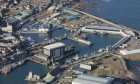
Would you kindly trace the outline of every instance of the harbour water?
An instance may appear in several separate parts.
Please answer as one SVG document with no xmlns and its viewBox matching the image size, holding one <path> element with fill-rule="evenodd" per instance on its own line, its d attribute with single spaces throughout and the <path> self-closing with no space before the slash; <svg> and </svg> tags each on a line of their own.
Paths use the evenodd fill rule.
<svg viewBox="0 0 140 84">
<path fill-rule="evenodd" d="M 111 21 L 115 23 L 116 23 L 128 26 L 129 27 L 134 28 L 138 30 L 140 30 L 140 23 L 139 25 L 140 19 L 140 9 L 139 11 L 140 7 L 140 0 L 88 0 L 89 3 L 91 3 L 91 5 L 87 5 L 87 7 L 83 10 L 87 12 L 103 18 Z M 93 6 L 93 3 L 95 3 L 97 4 Z"/>
<path fill-rule="evenodd" d="M 9 75 L 2 76 L 4 75 L 0 75 L 0 84 L 33 84 L 33 83 L 26 81 L 25 78 L 31 70 L 34 74 L 36 74 L 42 76 L 44 76 L 47 72 L 48 69 L 44 66 L 42 66 L 39 64 L 34 63 L 34 62 L 29 61 L 25 63 L 25 64 L 14 69 L 9 73 L 7 74 Z"/>
<path fill-rule="evenodd" d="M 68 46 L 72 46 L 70 45 L 76 46 L 76 51 L 80 51 L 80 55 L 85 55 L 83 54 L 91 53 L 95 51 L 95 52 L 101 48 L 104 48 L 110 45 L 112 45 L 121 39 L 121 38 L 120 36 L 110 35 L 104 35 L 106 36 L 102 35 L 88 34 L 86 34 L 88 39 L 89 39 L 89 42 L 90 40 L 93 44 L 92 46 L 88 46 L 84 44 L 74 41 L 67 39 L 60 42 L 62 42 L 66 44 Z M 48 36 L 51 37 L 59 36 L 63 36 L 66 32 L 69 32 L 62 29 L 61 30 L 57 30 L 53 32 L 52 33 L 51 35 L 45 34 L 24 34 L 22 35 L 26 37 L 27 36 L 28 36 L 32 38 L 35 42 L 39 42 L 42 41 L 42 40 L 47 38 L 48 40 Z"/>
<path fill-rule="evenodd" d="M 111 21 L 115 23 L 120 24 L 127 26 L 131 28 L 133 28 L 140 31 L 140 7 L 139 3 L 140 5 L 140 0 L 87 0 L 91 3 L 95 3 L 97 4 L 93 7 L 89 6 L 91 5 L 87 5 L 87 6 L 84 10 L 84 11 L 97 16 Z M 129 65 L 133 70 L 133 72 L 138 79 L 138 84 L 140 84 L 140 73 L 139 69 L 140 67 L 140 63 L 139 61 L 133 62 L 135 61 L 131 61 L 130 63 L 129 61 Z"/>
<path fill-rule="evenodd" d="M 140 0 L 103 0 L 103 1 L 99 0 L 86 0 L 90 2 L 95 2 L 96 4 L 96 8 L 92 6 L 88 5 L 87 6 L 84 10 L 84 11 L 95 15 L 112 21 L 116 23 L 117 23 L 128 26 L 129 27 L 135 28 L 139 30 L 140 30 L 140 23 L 139 25 L 140 19 L 140 11 L 137 9 L 140 9 Z M 41 65 L 32 62 L 28 62 L 22 66 L 18 67 L 11 72 L 6 76 L 4 76 L 0 75 L 0 84 L 27 84 L 28 82 L 24 80 L 29 71 L 31 71 L 34 73 L 42 76 L 46 74 L 48 69 L 45 67 Z M 111 45 L 118 41 L 121 37 L 117 36 L 108 35 L 106 36 L 100 35 L 96 35 L 90 34 L 88 38 L 90 38 L 88 39 L 94 43 L 94 45 L 93 46 L 87 47 L 86 45 L 72 41 L 66 40 L 62 41 L 68 45 L 76 45 L 78 50 L 82 52 L 81 54 L 84 54 L 90 52 L 96 51 L 101 48 L 105 47 L 109 45 Z M 46 34 L 24 34 L 22 35 L 27 37 L 29 36 L 34 40 L 38 42 L 43 40 L 44 39 L 49 36 L 50 37 L 60 35 L 62 35 L 66 33 L 66 31 L 62 30 L 57 30 L 50 35 Z M 108 1 L 106 2 L 102 2 L 105 1 Z"/>
</svg>

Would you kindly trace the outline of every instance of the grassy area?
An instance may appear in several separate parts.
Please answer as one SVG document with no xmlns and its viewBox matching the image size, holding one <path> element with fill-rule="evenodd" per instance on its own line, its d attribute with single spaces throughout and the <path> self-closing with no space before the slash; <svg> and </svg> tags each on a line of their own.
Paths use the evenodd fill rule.
<svg viewBox="0 0 140 84">
<path fill-rule="evenodd" d="M 99 64 L 97 68 L 87 74 L 99 76 L 104 76 L 119 77 L 127 77 L 127 72 L 124 67 L 121 61 L 118 57 L 113 56 L 113 57 L 108 58 L 104 59 L 101 60 L 101 64 L 100 65 Z"/>
</svg>

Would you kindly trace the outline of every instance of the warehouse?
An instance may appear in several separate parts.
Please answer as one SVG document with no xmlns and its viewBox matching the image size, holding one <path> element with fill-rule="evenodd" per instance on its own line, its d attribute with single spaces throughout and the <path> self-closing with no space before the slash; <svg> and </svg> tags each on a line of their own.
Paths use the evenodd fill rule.
<svg viewBox="0 0 140 84">
<path fill-rule="evenodd" d="M 90 24 L 92 25 L 88 25 L 81 28 L 82 31 L 85 32 L 89 32 L 93 33 L 96 32 L 103 33 L 112 34 L 121 35 L 122 34 L 121 30 L 114 27 L 106 26 L 102 25 Z"/>
<path fill-rule="evenodd" d="M 80 75 L 72 81 L 72 84 L 111 84 L 111 82 L 115 79 L 108 77 L 104 78 L 100 77 L 89 76 L 85 75 Z"/>
<path fill-rule="evenodd" d="M 129 55 L 136 54 L 140 53 L 140 49 L 136 49 L 132 50 L 120 50 L 120 53 L 123 55 Z"/>
<path fill-rule="evenodd" d="M 72 71 L 77 74 L 83 74 L 87 72 L 87 70 L 79 67 L 76 68 Z"/>
<path fill-rule="evenodd" d="M 59 58 L 64 55 L 65 44 L 59 42 L 57 43 L 56 43 L 44 46 L 44 53 L 45 55 L 53 57 L 55 60 L 55 58 Z"/>
<path fill-rule="evenodd" d="M 82 74 L 86 73 L 86 72 L 91 70 L 93 68 L 89 65 L 83 64 L 80 64 L 80 66 L 75 68 L 73 71 L 74 73 L 78 74 Z"/>
</svg>

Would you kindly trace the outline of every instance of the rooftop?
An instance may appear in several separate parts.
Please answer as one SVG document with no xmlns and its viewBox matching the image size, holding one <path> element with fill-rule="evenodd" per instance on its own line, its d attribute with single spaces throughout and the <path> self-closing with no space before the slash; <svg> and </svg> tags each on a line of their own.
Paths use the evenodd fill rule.
<svg viewBox="0 0 140 84">
<path fill-rule="evenodd" d="M 76 68 L 73 70 L 75 73 L 82 74 L 86 72 L 87 70 L 82 68 L 78 68 L 80 67 Z"/>
<path fill-rule="evenodd" d="M 63 47 L 66 45 L 60 42 L 57 43 L 56 43 L 44 46 L 45 49 L 51 50 L 56 48 Z"/>
<path fill-rule="evenodd" d="M 6 40 L 14 40 L 16 38 L 10 34 L 4 34 L 0 36 L 1 37 L 5 39 Z"/>
<path fill-rule="evenodd" d="M 120 53 L 124 55 L 135 54 L 140 53 L 140 49 L 134 49 L 132 50 L 120 50 Z"/>
<path fill-rule="evenodd" d="M 113 78 L 108 78 L 110 77 L 106 78 L 99 77 L 89 76 L 83 75 L 79 75 L 78 78 L 76 78 L 71 82 L 76 83 L 78 82 L 78 84 L 110 84 L 112 82 Z"/>
<path fill-rule="evenodd" d="M 91 24 L 86 26 L 85 27 L 85 28 L 89 28 L 93 29 L 102 30 L 115 31 L 120 31 L 120 29 L 118 29 L 118 28 L 105 25 L 101 25 Z"/>
</svg>

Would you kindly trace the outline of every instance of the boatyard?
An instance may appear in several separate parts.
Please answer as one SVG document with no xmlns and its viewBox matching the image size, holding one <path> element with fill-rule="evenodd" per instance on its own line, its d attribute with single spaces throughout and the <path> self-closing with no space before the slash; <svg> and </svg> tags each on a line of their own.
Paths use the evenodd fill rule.
<svg viewBox="0 0 140 84">
<path fill-rule="evenodd" d="M 136 56 L 137 57 L 140 52 L 140 32 L 136 30 L 122 25 L 116 24 L 112 22 L 99 17 L 95 16 L 74 8 L 70 7 L 71 5 L 78 2 L 73 0 L 59 0 L 57 3 L 53 0 L 35 0 L 29 1 L 27 0 L 19 2 L 16 0 L 14 0 L 13 4 L 9 4 L 9 11 L 4 14 L 2 18 L 6 22 L 6 26 L 0 28 L 1 33 L 0 34 L 0 73 L 7 75 L 15 69 L 16 67 L 24 65 L 26 62 L 31 61 L 42 65 L 49 68 L 49 70 L 44 77 L 30 71 L 25 78 L 25 80 L 31 82 L 35 82 L 38 84 L 49 84 L 47 83 L 56 84 L 84 84 L 79 82 L 82 81 L 86 83 L 91 82 L 86 79 L 88 78 L 93 81 L 90 83 L 94 83 L 101 82 L 94 80 L 95 78 L 104 82 L 98 84 L 137 84 L 137 79 L 130 69 L 128 61 L 130 59 L 134 60 L 132 56 Z M 102 47 L 97 50 L 94 50 L 94 46 L 97 44 L 93 38 L 96 35 L 109 36 L 109 35 L 121 37 L 118 41 L 111 44 L 105 47 Z M 43 41 L 39 42 L 38 39 L 35 42 L 28 34 L 43 34 L 47 35 Z M 86 47 L 82 50 L 77 46 L 82 46 Z M 27 37 L 23 36 L 27 35 Z"/>
</svg>

